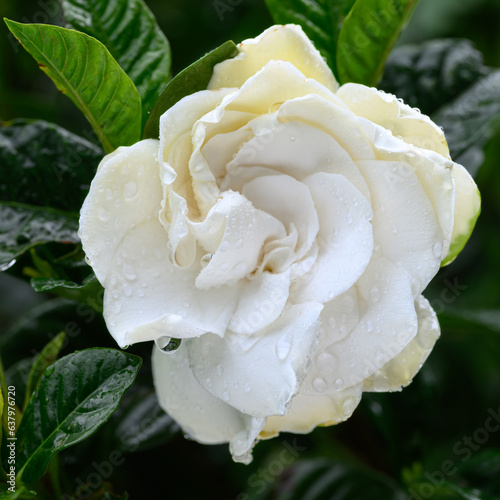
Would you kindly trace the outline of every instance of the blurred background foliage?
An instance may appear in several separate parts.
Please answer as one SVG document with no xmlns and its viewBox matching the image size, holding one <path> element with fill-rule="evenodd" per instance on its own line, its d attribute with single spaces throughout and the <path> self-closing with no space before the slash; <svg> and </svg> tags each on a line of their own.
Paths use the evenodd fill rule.
<svg viewBox="0 0 500 500">
<path fill-rule="evenodd" d="M 232 463 L 226 446 L 203 446 L 183 438 L 174 423 L 158 412 L 152 393 L 148 345 L 133 346 L 129 351 L 145 359 L 137 383 L 126 396 L 125 405 L 90 439 L 62 453 L 59 459 L 64 466 L 61 481 L 65 491 L 76 491 L 81 484 L 94 479 L 93 498 L 109 498 L 108 487 L 95 481 L 97 466 L 109 460 L 111 450 L 121 450 L 123 462 L 99 478 L 112 483 L 115 494 L 129 493 L 131 498 L 215 499 L 334 499 L 445 498 L 500 499 L 500 431 L 484 431 L 488 417 L 500 414 L 500 196 L 500 176 L 497 171 L 500 160 L 499 134 L 487 141 L 484 161 L 476 177 L 483 199 L 482 213 L 473 237 L 455 263 L 441 270 L 425 293 L 439 314 L 443 333 L 427 363 L 409 387 L 397 394 L 366 394 L 351 420 L 334 428 L 320 428 L 306 436 L 285 436 L 257 445 L 250 467 Z M 35 354 L 58 332 L 66 329 L 67 337 L 62 354 L 93 346 L 115 346 L 101 318 L 91 309 L 64 299 L 33 292 L 28 283 L 6 273 L 0 273 L 0 352 L 10 381 L 22 380 Z M 212 48 L 231 38 L 237 42 L 256 35 L 273 23 L 263 0 L 146 0 L 172 46 L 174 74 Z M 32 59 L 9 35 L 5 24 L 0 24 L 0 121 L 8 121 L 18 117 L 43 119 L 62 126 L 79 135 L 90 127 L 70 100 L 61 95 Z M 398 45 L 448 37 L 469 39 L 482 54 L 487 66 L 500 68 L 500 0 L 421 0 Z M 62 24 L 56 0 L 0 0 L 0 15 L 17 21 Z M 131 421 L 144 423 L 141 429 L 128 426 Z M 82 490 L 82 498 L 90 497 L 90 490 Z M 141 445 L 133 441 L 140 434 Z"/>
</svg>

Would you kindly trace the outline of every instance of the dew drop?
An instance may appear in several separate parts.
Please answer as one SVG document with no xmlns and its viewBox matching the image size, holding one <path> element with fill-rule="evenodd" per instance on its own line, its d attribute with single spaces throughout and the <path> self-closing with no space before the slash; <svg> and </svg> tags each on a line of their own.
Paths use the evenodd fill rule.
<svg viewBox="0 0 500 500">
<path fill-rule="evenodd" d="M 227 271 L 229 268 L 229 264 L 227 263 L 223 263 L 220 267 L 221 271 Z"/>
<path fill-rule="evenodd" d="M 210 262 L 212 258 L 212 255 L 210 254 L 206 254 L 201 258 L 200 263 L 201 267 L 203 268 L 207 267 Z"/>
<path fill-rule="evenodd" d="M 131 287 L 129 286 L 125 286 L 124 289 L 124 295 L 127 297 L 131 297 L 133 293 L 133 291 Z"/>
<path fill-rule="evenodd" d="M 224 252 L 228 250 L 230 246 L 230 245 L 229 241 L 226 240 L 221 243 L 220 247 L 219 247 L 221 252 Z"/>
<path fill-rule="evenodd" d="M 229 399 L 229 393 L 226 391 L 225 390 L 222 394 L 222 398 L 224 401 L 228 401 Z"/>
<path fill-rule="evenodd" d="M 335 386 L 337 389 L 341 389 L 344 385 L 344 382 L 342 378 L 339 378 L 335 380 Z"/>
<path fill-rule="evenodd" d="M 137 277 L 137 276 L 134 269 L 131 265 L 127 264 L 125 264 L 123 268 L 123 273 L 126 278 L 131 281 L 135 280 Z"/>
<path fill-rule="evenodd" d="M 237 249 L 241 249 L 243 246 L 243 239 L 239 239 L 236 243 L 235 248 Z"/>
<path fill-rule="evenodd" d="M 110 188 L 107 188 L 106 191 L 106 199 L 108 200 L 112 200 L 113 196 L 113 192 L 112 191 Z"/>
<path fill-rule="evenodd" d="M 245 385 L 245 390 L 246 392 L 250 392 L 252 388 L 251 384 L 247 382 Z"/>
<path fill-rule="evenodd" d="M 182 339 L 172 338 L 167 336 L 163 336 L 155 340 L 155 344 L 161 351 L 166 353 L 170 353 L 177 350 L 181 346 Z"/>
<path fill-rule="evenodd" d="M 442 247 L 441 243 L 437 242 L 433 247 L 433 253 L 436 258 L 440 258 L 442 253 Z"/>
<path fill-rule="evenodd" d="M 296 138 L 294 136 L 290 136 L 289 138 L 290 142 L 295 142 Z"/>
<path fill-rule="evenodd" d="M 292 343 L 290 334 L 285 334 L 281 336 L 276 345 L 276 354 L 281 361 L 282 359 L 282 361 L 286 359 L 290 352 Z"/>
<path fill-rule="evenodd" d="M 324 379 L 320 377 L 318 377 L 314 379 L 313 384 L 313 388 L 316 392 L 323 393 L 326 388 L 326 383 Z"/>
<path fill-rule="evenodd" d="M 132 181 L 125 184 L 123 193 L 126 200 L 130 200 L 132 198 L 137 194 L 138 188 L 137 184 Z"/>
<path fill-rule="evenodd" d="M 109 215 L 107 211 L 102 207 L 99 207 L 97 214 L 98 218 L 102 221 L 106 221 L 109 219 Z"/>
</svg>

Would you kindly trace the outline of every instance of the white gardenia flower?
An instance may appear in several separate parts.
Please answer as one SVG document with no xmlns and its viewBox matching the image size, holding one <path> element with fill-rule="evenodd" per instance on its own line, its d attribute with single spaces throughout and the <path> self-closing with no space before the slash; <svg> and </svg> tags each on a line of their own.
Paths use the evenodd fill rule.
<svg viewBox="0 0 500 500">
<path fill-rule="evenodd" d="M 153 356 L 153 374 L 160 404 L 193 438 L 202 443 L 229 443 L 234 460 L 249 463 L 255 440 L 274 436 L 283 431 L 305 433 L 320 425 L 335 424 L 348 418 L 359 403 L 363 391 L 393 391 L 407 385 L 425 360 L 440 333 L 436 315 L 421 293 L 443 263 L 448 263 L 459 253 L 472 231 L 480 206 L 477 187 L 465 169 L 451 160 L 443 132 L 429 118 L 389 94 L 357 84 L 339 86 L 322 57 L 297 25 L 273 26 L 258 37 L 239 44 L 239 56 L 216 65 L 208 89 L 188 96 L 173 106 L 161 118 L 159 140 L 145 140 L 103 158 L 81 211 L 80 233 L 86 255 L 104 289 L 104 316 L 110 332 L 121 347 L 140 341 L 156 340 Z M 170 338 L 183 340 L 177 351 L 167 352 Z"/>
</svg>

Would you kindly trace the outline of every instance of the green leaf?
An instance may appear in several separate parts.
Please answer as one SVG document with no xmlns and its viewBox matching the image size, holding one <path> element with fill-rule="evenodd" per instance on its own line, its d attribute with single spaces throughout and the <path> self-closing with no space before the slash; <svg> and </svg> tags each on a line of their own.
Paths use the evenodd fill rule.
<svg viewBox="0 0 500 500">
<path fill-rule="evenodd" d="M 145 3 L 141 0 L 61 0 L 67 26 L 85 33 L 96 38 L 104 44 L 121 67 L 134 83 L 142 100 L 142 109 L 143 123 L 147 118 L 147 114 L 159 97 L 170 78 L 171 56 L 169 42 L 159 27 L 153 15 Z"/>
<path fill-rule="evenodd" d="M 101 42 L 83 33 L 55 26 L 39 24 L 22 24 L 6 19 L 7 26 L 24 47 L 35 59 L 41 68 L 53 81 L 61 92 L 67 94 L 84 114 L 88 120 L 106 152 L 111 152 L 119 146 L 131 145 L 140 139 L 141 121 L 141 101 L 136 87 Z"/>
<path fill-rule="evenodd" d="M 484 162 L 483 149 L 488 140 L 492 138 L 500 129 L 500 70 L 497 70 L 478 80 L 469 88 L 450 103 L 445 105 L 432 115 L 433 120 L 444 128 L 450 151 L 454 160 L 464 165 L 473 175 Z"/>
<path fill-rule="evenodd" d="M 339 34 L 337 54 L 337 66 L 340 83 L 355 82 L 375 87 L 382 75 L 386 59 L 394 44 L 399 34 L 408 21 L 416 5 L 419 0 L 357 0 L 346 17 Z"/>
<path fill-rule="evenodd" d="M 54 242 L 69 244 L 79 243 L 78 230 L 78 220 L 76 215 L 54 209 L 11 202 L 0 201 L 0 271 L 6 270 L 14 264 L 16 259 L 29 249 L 40 244 Z"/>
<path fill-rule="evenodd" d="M 125 452 L 134 452 L 149 449 L 163 445 L 179 432 L 179 425 L 160 408 L 155 391 L 150 388 L 135 386 L 128 392 L 118 410 L 113 416 L 111 424 L 113 424 L 110 448 Z"/>
<path fill-rule="evenodd" d="M 111 416 L 118 406 L 125 392 L 132 384 L 141 365 L 141 358 L 115 350 L 94 348 L 74 353 L 62 358 L 46 369 L 37 390 L 30 400 L 17 433 L 18 443 L 18 477 L 27 482 L 35 482 L 44 474 L 51 459 L 58 452 L 89 437 Z"/>
<path fill-rule="evenodd" d="M 396 95 L 412 106 L 418 107 L 444 129 L 452 157 L 457 162 L 465 166 L 472 175 L 476 174 L 484 159 L 484 146 L 500 129 L 500 71 L 484 66 L 481 53 L 474 49 L 470 41 L 457 39 L 431 41 L 422 44 L 403 46 L 394 50 L 388 59 L 384 77 L 381 83 L 381 88 Z"/>
<path fill-rule="evenodd" d="M 422 112 L 429 115 L 456 97 L 475 81 L 489 72 L 484 65 L 482 54 L 474 48 L 471 42 L 465 39 L 440 39 L 418 44 L 404 45 L 393 50 L 387 60 L 383 78 L 380 84 L 380 88 L 401 98 L 411 106 L 420 108 Z"/>
<path fill-rule="evenodd" d="M 65 333 L 61 332 L 46 345 L 35 359 L 31 368 L 26 388 L 25 399 L 23 407 L 23 412 L 27 406 L 32 393 L 37 388 L 43 373 L 47 367 L 51 365 L 57 358 L 65 340 Z"/>
<path fill-rule="evenodd" d="M 186 68 L 173 78 L 168 84 L 165 90 L 152 109 L 144 128 L 143 138 L 158 138 L 159 134 L 159 121 L 162 114 L 184 97 L 198 91 L 205 90 L 213 74 L 213 67 L 217 64 L 227 59 L 234 57 L 238 54 L 237 46 L 231 41 L 227 41 L 219 47 L 206 54 L 201 58 Z"/>
<path fill-rule="evenodd" d="M 4 485 L 0 485 L 0 500 L 30 500 L 37 497 L 37 492 L 27 489 L 24 485 L 18 486 L 16 484 L 16 489 L 15 494 L 8 490 L 8 484 Z"/>
<path fill-rule="evenodd" d="M 266 4 L 276 24 L 286 24 L 291 23 L 300 25 L 306 34 L 314 43 L 316 47 L 326 59 L 334 74 L 338 77 L 336 58 L 337 44 L 341 28 L 345 18 L 357 0 L 266 0 Z"/>
<path fill-rule="evenodd" d="M 102 302 L 103 288 L 93 273 L 92 273 L 80 283 L 76 283 L 68 280 L 49 278 L 33 278 L 30 283 L 34 290 L 39 293 L 46 292 L 51 292 L 61 297 L 87 304 L 98 312 L 102 312 Z"/>
<path fill-rule="evenodd" d="M 77 213 L 87 193 L 98 164 L 104 154 L 102 150 L 88 141 L 56 125 L 43 121 L 16 120 L 0 127 L 0 177 L 3 181 L 0 185 L 0 200 L 50 207 Z"/>
<path fill-rule="evenodd" d="M 270 487 L 262 497 L 255 497 L 264 500 L 302 500 L 306 499 L 315 500 L 325 499 L 332 500 L 395 500 L 403 499 L 401 490 L 394 484 L 382 476 L 374 472 L 357 468 L 340 462 L 322 459 L 314 459 L 299 462 L 286 472 L 286 485 L 278 482 Z M 252 482 L 262 491 L 261 480 Z M 288 448 L 289 453 L 294 454 Z"/>
</svg>

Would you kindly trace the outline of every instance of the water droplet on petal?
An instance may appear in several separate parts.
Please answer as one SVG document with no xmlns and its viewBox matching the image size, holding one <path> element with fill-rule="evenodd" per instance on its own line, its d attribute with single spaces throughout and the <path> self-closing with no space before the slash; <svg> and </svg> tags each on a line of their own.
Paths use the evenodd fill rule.
<svg viewBox="0 0 500 500">
<path fill-rule="evenodd" d="M 228 401 L 229 399 L 229 393 L 226 391 L 222 393 L 222 398 L 224 401 Z"/>
<path fill-rule="evenodd" d="M 201 258 L 200 263 L 201 267 L 204 268 L 209 264 L 212 258 L 212 255 L 210 254 L 206 254 Z"/>
<path fill-rule="evenodd" d="M 323 393 L 326 388 L 326 383 L 324 379 L 320 377 L 318 377 L 314 379 L 313 384 L 313 388 L 316 392 Z"/>
<path fill-rule="evenodd" d="M 106 221 L 109 219 L 109 215 L 107 211 L 102 207 L 99 207 L 97 213 L 98 218 L 102 221 Z"/>
<path fill-rule="evenodd" d="M 276 344 L 276 354 L 281 361 L 285 360 L 289 354 L 291 349 L 292 343 L 291 334 L 287 332 L 281 336 Z"/>
<path fill-rule="evenodd" d="M 132 281 L 136 279 L 138 277 L 137 276 L 134 269 L 131 265 L 127 264 L 125 264 L 123 268 L 123 272 L 125 277 L 129 280 Z"/>
<path fill-rule="evenodd" d="M 113 196 L 113 192 L 112 191 L 110 188 L 107 188 L 106 191 L 106 199 L 108 200 L 112 200 Z"/>
<path fill-rule="evenodd" d="M 166 353 L 170 353 L 177 350 L 181 345 L 182 339 L 172 338 L 167 336 L 163 336 L 155 340 L 155 345 L 162 351 Z"/>
<path fill-rule="evenodd" d="M 442 244 L 438 242 L 439 243 L 434 244 L 433 249 L 433 253 L 436 258 L 441 258 L 442 252 Z"/>
<path fill-rule="evenodd" d="M 132 181 L 125 184 L 123 193 L 126 200 L 130 200 L 132 198 L 137 194 L 138 188 L 137 184 Z"/>
<path fill-rule="evenodd" d="M 243 246 L 243 239 L 239 239 L 236 243 L 235 248 L 237 249 L 241 249 Z"/>
<path fill-rule="evenodd" d="M 342 378 L 339 378 L 335 380 L 335 386 L 337 389 L 341 389 L 344 385 L 344 382 Z"/>
<path fill-rule="evenodd" d="M 224 252 L 228 250 L 230 246 L 229 240 L 228 242 L 227 240 L 222 242 L 219 248 L 221 252 Z"/>
</svg>

